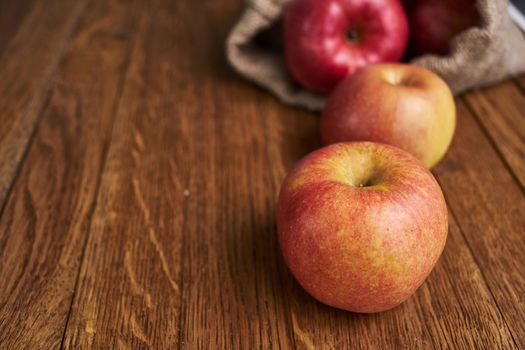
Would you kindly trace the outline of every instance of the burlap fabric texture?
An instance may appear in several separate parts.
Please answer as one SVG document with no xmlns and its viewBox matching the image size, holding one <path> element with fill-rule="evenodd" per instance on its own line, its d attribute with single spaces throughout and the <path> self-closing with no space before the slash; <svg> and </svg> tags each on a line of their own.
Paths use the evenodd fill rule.
<svg viewBox="0 0 525 350">
<path fill-rule="evenodd" d="M 525 71 L 525 40 L 523 34 L 512 22 L 508 14 L 506 0 L 478 0 L 477 5 L 481 20 L 480 27 L 471 28 L 455 37 L 451 43 L 451 50 L 449 56 L 424 55 L 411 60 L 411 63 L 428 68 L 441 76 L 450 86 L 453 92 L 457 94 L 468 89 L 488 85 Z M 245 77 L 273 93 L 286 104 L 304 107 L 313 110 L 321 110 L 324 104 L 325 97 L 313 94 L 297 85 L 287 71 L 280 41 L 280 18 L 289 0 L 248 0 L 240 17 L 227 38 L 226 47 L 227 58 L 236 71 Z"/>
</svg>

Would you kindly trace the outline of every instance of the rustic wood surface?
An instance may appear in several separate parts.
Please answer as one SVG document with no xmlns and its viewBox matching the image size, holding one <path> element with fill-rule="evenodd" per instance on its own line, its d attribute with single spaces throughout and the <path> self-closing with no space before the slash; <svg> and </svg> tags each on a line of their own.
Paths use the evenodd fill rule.
<svg viewBox="0 0 525 350">
<path fill-rule="evenodd" d="M 317 115 L 282 105 L 269 94 L 239 78 L 225 63 L 223 45 L 227 32 L 240 12 L 242 1 L 101 0 L 0 0 L 0 349 L 126 349 L 130 348 L 245 349 L 293 348 L 304 349 L 504 349 L 525 348 L 525 76 L 457 97 L 458 129 L 450 152 L 434 171 L 448 202 L 451 228 L 444 254 L 426 283 L 406 302 L 393 310 L 373 315 L 352 314 L 324 306 L 305 293 L 286 269 L 277 247 L 274 212 L 279 186 L 288 169 L 298 158 L 319 147 Z"/>
</svg>

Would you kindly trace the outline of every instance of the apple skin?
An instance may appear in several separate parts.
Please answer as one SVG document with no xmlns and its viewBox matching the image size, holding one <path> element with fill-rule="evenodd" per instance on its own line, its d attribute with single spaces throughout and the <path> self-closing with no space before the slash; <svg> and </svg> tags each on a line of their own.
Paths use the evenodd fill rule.
<svg viewBox="0 0 525 350">
<path fill-rule="evenodd" d="M 429 168 L 435 166 L 448 150 L 454 134 L 456 123 L 456 109 L 452 94 L 446 83 L 433 72 L 417 66 L 401 64 L 377 64 L 363 69 L 341 82 L 329 97 L 321 117 L 320 124 L 321 138 L 324 144 L 328 144 L 345 141 L 371 141 L 390 144 L 405 150 L 417 157 Z"/>
<path fill-rule="evenodd" d="M 295 0 L 286 8 L 284 16 L 284 46 L 287 65 L 294 78 L 307 89 L 319 93 L 328 93 L 346 76 L 353 73 L 358 69 L 372 63 L 392 61 L 398 61 L 402 58 L 408 43 L 408 19 L 399 0 Z M 356 36 L 353 41 L 348 39 L 349 32 Z"/>
<path fill-rule="evenodd" d="M 440 55 L 445 55 L 449 53 L 450 45 L 450 41 L 459 33 L 471 27 L 479 25 L 480 19 L 475 0 L 417 0 L 410 11 L 411 45 L 411 50 L 415 55 L 428 53 Z"/>
<path fill-rule="evenodd" d="M 447 208 L 440 188 L 430 172 L 416 159 L 406 152 L 392 146 L 368 142 L 334 144 L 316 151 L 302 159 L 287 176 L 280 191 L 277 213 L 278 239 L 283 256 L 292 273 L 305 290 L 322 303 L 352 312 L 367 313 L 379 312 L 395 307 L 411 296 L 431 272 L 443 250 L 448 232 Z"/>
</svg>

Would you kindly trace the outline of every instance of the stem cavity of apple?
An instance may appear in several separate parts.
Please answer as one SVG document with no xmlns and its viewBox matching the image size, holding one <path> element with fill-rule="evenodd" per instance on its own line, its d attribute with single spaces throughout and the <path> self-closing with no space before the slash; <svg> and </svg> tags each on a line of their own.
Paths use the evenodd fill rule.
<svg viewBox="0 0 525 350">
<path fill-rule="evenodd" d="M 348 42 L 352 44 L 356 44 L 360 42 L 361 38 L 361 30 L 359 27 L 355 26 L 353 26 L 347 31 L 346 36 Z"/>
</svg>

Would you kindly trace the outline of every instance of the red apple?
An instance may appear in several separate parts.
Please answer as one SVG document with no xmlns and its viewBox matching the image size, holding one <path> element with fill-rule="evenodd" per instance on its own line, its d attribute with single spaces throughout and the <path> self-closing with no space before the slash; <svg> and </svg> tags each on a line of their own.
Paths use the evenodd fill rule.
<svg viewBox="0 0 525 350">
<path fill-rule="evenodd" d="M 478 25 L 480 20 L 475 0 L 417 0 L 410 13 L 411 39 L 411 47 L 415 54 L 434 53 L 432 54 L 444 55 L 448 54 L 450 41 L 458 34 L 468 28 Z"/>
<path fill-rule="evenodd" d="M 284 45 L 287 64 L 290 71 L 297 81 L 305 87 L 315 92 L 326 93 L 332 90 L 340 80 L 360 68 L 372 63 L 401 60 L 406 48 L 408 39 L 408 21 L 403 8 L 399 0 L 295 0 L 287 8 L 284 17 Z"/>
<path fill-rule="evenodd" d="M 444 247 L 448 231 L 447 208 L 440 188 L 430 172 L 416 159 L 406 152 L 392 146 L 367 142 L 353 143 L 340 143 L 323 148 L 302 159 L 289 173 L 281 188 L 278 206 L 278 237 L 283 256 L 292 273 L 305 290 L 321 302 L 334 307 L 355 312 L 369 313 L 387 310 L 401 303 L 414 293 L 430 273 L 437 261 Z"/>
<path fill-rule="evenodd" d="M 379 64 L 367 67 L 341 82 L 329 97 L 320 121 L 321 137 L 324 144 L 346 141 L 372 141 L 390 144 L 408 151 L 430 168 L 434 166 L 446 153 L 454 134 L 456 117 L 454 100 L 449 88 L 444 81 L 431 71 L 416 66 L 400 64 Z"/>
</svg>

